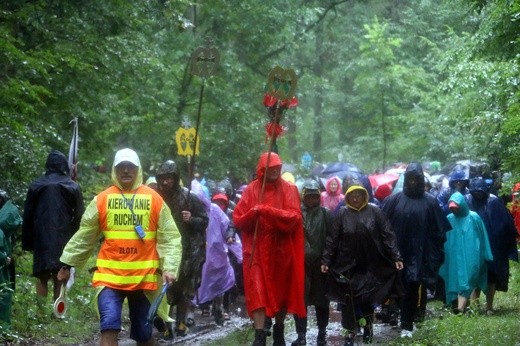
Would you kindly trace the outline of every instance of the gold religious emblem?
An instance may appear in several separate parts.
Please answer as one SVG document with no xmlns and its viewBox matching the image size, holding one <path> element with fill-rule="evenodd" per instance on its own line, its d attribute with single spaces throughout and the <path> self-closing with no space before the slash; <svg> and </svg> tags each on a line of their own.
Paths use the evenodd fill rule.
<svg viewBox="0 0 520 346">
<path fill-rule="evenodd" d="M 285 100 L 289 99 L 293 97 L 296 90 L 297 84 L 297 77 L 293 69 L 284 69 L 279 66 L 275 66 L 270 72 L 268 76 L 267 93 L 268 94 L 280 100 Z"/>
</svg>

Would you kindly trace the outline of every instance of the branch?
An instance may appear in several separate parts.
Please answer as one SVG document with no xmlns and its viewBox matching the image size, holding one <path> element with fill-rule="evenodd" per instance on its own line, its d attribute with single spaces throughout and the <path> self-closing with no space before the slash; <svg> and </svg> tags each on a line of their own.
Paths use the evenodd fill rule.
<svg viewBox="0 0 520 346">
<path fill-rule="evenodd" d="M 321 22 L 322 22 L 330 11 L 334 9 L 339 5 L 348 2 L 352 3 L 353 0 L 343 0 L 330 3 L 316 21 L 310 24 L 300 33 L 295 35 L 295 37 L 302 37 L 302 34 L 308 33 L 310 31 L 315 27 Z M 253 71 L 258 72 L 256 67 L 260 65 L 260 63 L 265 61 L 272 57 L 277 55 L 286 49 L 287 45 L 284 44 L 280 47 L 268 52 L 264 55 L 259 58 L 256 63 L 252 64 L 247 64 Z"/>
</svg>

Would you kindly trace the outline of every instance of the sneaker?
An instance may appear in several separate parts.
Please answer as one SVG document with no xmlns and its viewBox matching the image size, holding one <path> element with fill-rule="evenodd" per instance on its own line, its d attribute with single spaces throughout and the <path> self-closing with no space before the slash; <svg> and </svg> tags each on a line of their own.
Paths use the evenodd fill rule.
<svg viewBox="0 0 520 346">
<path fill-rule="evenodd" d="M 182 337 L 186 336 L 189 330 L 189 328 L 182 322 L 181 322 L 176 326 L 175 331 L 175 333 L 177 337 Z"/>
<path fill-rule="evenodd" d="M 409 338 L 413 337 L 413 331 L 408 330 L 404 329 L 401 332 L 401 338 Z"/>
<path fill-rule="evenodd" d="M 165 325 L 165 329 L 164 332 L 162 332 L 160 339 L 165 340 L 173 340 L 174 338 L 174 332 L 172 327 L 172 323 L 169 323 Z"/>
<path fill-rule="evenodd" d="M 168 330 L 161 334 L 161 336 L 159 338 L 162 340 L 173 340 L 174 338 L 174 332 L 172 330 Z"/>
<path fill-rule="evenodd" d="M 457 308 L 453 308 L 452 313 L 457 316 L 461 316 L 463 315 L 465 311 L 463 310 L 461 310 Z"/>
<path fill-rule="evenodd" d="M 186 317 L 186 326 L 191 327 L 195 325 L 194 313 L 193 312 L 189 312 Z"/>
</svg>

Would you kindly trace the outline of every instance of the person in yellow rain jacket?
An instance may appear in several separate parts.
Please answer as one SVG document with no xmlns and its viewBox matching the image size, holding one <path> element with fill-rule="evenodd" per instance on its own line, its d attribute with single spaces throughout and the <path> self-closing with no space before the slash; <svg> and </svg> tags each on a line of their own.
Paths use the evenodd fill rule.
<svg viewBox="0 0 520 346">
<path fill-rule="evenodd" d="M 60 258 L 63 266 L 58 275 L 58 279 L 63 281 L 68 279 L 71 267 L 81 267 L 87 262 L 100 237 L 104 238 L 98 254 L 92 282 L 94 287 L 98 288 L 97 302 L 99 311 L 101 336 L 100 345 L 117 345 L 119 333 L 121 329 L 121 318 L 123 301 L 127 298 L 131 323 L 130 336 L 139 345 L 154 345 L 152 334 L 152 325 L 147 322 L 151 298 L 161 287 L 159 272 L 165 284 L 175 281 L 181 253 L 180 244 L 180 235 L 169 208 L 157 192 L 142 183 L 142 170 L 139 158 L 135 151 L 127 148 L 118 151 L 115 156 L 111 177 L 114 185 L 103 191 L 93 199 L 83 215 L 79 230 L 66 245 Z"/>
</svg>

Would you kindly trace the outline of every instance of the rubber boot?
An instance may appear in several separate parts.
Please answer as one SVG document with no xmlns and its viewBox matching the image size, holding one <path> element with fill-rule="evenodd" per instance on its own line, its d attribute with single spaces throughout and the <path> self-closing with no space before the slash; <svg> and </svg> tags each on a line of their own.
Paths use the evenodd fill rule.
<svg viewBox="0 0 520 346">
<path fill-rule="evenodd" d="M 355 339 L 355 335 L 354 333 L 350 333 L 345 337 L 345 341 L 343 346 L 354 346 Z"/>
<path fill-rule="evenodd" d="M 327 344 L 326 339 L 326 329 L 319 329 L 317 337 L 317 345 L 319 346 L 323 346 Z"/>
<path fill-rule="evenodd" d="M 373 337 L 373 323 L 371 319 L 369 319 L 371 318 L 367 319 L 367 323 L 363 328 L 363 343 L 368 344 L 368 343 L 372 343 Z"/>
<path fill-rule="evenodd" d="M 224 324 L 224 320 L 222 310 L 220 309 L 213 309 L 212 312 L 213 315 L 215 320 L 216 324 L 220 326 Z"/>
<path fill-rule="evenodd" d="M 286 346 L 284 336 L 284 325 L 282 324 L 275 323 L 273 326 L 273 346 Z"/>
<path fill-rule="evenodd" d="M 264 330 L 262 329 L 255 329 L 255 338 L 253 342 L 252 346 L 266 346 L 266 335 Z"/>
<path fill-rule="evenodd" d="M 291 346 L 295 346 L 306 345 L 306 338 L 307 320 L 306 318 L 302 318 L 298 317 L 296 315 L 294 316 L 296 331 L 298 336 L 296 340 L 294 340 L 291 344 Z"/>
<path fill-rule="evenodd" d="M 265 318 L 264 327 L 265 335 L 267 336 L 271 336 L 271 328 L 273 323 L 272 322 L 272 318 L 268 317 Z"/>
<path fill-rule="evenodd" d="M 292 346 L 297 346 L 306 345 L 306 333 L 298 333 L 298 335 L 297 339 L 292 342 L 291 345 Z"/>
</svg>

